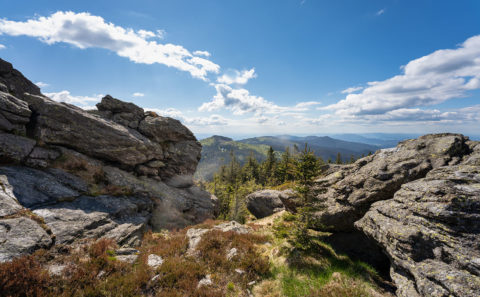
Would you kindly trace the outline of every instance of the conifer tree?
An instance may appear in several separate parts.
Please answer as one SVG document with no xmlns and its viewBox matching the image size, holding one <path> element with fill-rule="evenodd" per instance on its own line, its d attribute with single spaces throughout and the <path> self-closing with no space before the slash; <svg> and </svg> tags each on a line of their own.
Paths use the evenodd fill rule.
<svg viewBox="0 0 480 297">
<path fill-rule="evenodd" d="M 355 162 L 355 156 L 352 154 L 351 154 L 349 163 L 352 164 Z"/>
<path fill-rule="evenodd" d="M 262 184 L 270 184 L 274 183 L 273 178 L 274 180 L 274 174 L 277 166 L 277 162 L 274 151 L 272 147 L 270 147 L 267 154 L 267 158 L 265 162 L 263 164 L 263 177 Z"/>
<path fill-rule="evenodd" d="M 338 164 L 342 164 L 343 162 L 342 163 L 342 158 L 340 152 L 337 153 L 337 154 L 335 163 Z"/>
<path fill-rule="evenodd" d="M 312 188 L 314 182 L 314 178 L 318 176 L 320 172 L 321 165 L 318 158 L 314 154 L 308 147 L 307 143 L 303 152 L 299 155 L 296 172 L 298 184 L 296 188 L 297 192 L 301 197 L 303 201 L 303 206 L 299 209 L 300 221 L 295 231 L 298 244 L 303 247 L 309 245 L 309 239 L 308 230 L 312 223 L 312 215 L 314 199 L 314 195 Z"/>
</svg>

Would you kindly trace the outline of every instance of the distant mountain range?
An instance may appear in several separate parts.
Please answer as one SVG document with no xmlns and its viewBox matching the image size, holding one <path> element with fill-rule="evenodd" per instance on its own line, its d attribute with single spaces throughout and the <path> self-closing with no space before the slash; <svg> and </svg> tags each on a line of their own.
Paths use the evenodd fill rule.
<svg viewBox="0 0 480 297">
<path fill-rule="evenodd" d="M 374 152 L 385 145 L 374 145 L 366 143 L 347 141 L 326 136 L 310 136 L 302 137 L 286 135 L 280 136 L 268 136 L 249 138 L 236 141 L 230 138 L 222 136 L 214 136 L 201 140 L 202 148 L 202 157 L 196 171 L 195 178 L 203 180 L 210 180 L 221 165 L 230 163 L 230 152 L 233 151 L 238 160 L 243 164 L 247 159 L 249 155 L 253 152 L 255 158 L 260 162 L 266 159 L 267 152 L 270 146 L 280 155 L 288 146 L 292 151 L 295 145 L 302 151 L 306 143 L 316 155 L 327 161 L 328 159 L 335 160 L 338 152 L 344 161 L 349 160 L 352 155 L 357 158 L 370 152 Z"/>
</svg>

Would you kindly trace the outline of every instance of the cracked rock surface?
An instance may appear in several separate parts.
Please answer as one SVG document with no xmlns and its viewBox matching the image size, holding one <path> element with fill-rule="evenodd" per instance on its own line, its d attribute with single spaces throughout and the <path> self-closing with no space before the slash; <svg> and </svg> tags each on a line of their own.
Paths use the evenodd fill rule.
<svg viewBox="0 0 480 297">
<path fill-rule="evenodd" d="M 216 198 L 192 184 L 192 177 L 200 158 L 201 146 L 191 131 L 175 119 L 160 116 L 144 110 L 132 103 L 124 102 L 107 94 L 97 106 L 98 110 L 89 112 L 72 105 L 54 101 L 42 94 L 39 88 L 26 78 L 8 62 L 0 59 L 0 262 L 58 244 L 74 244 L 89 238 L 113 238 L 122 247 L 136 246 L 147 229 L 178 228 L 213 218 L 216 207 Z"/>
</svg>

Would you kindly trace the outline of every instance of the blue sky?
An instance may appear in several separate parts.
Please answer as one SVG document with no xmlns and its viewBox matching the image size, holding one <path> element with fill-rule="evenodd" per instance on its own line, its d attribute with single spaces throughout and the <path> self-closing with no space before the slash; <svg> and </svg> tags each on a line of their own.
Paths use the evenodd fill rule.
<svg viewBox="0 0 480 297">
<path fill-rule="evenodd" d="M 40 85 L 43 92 L 53 99 L 91 108 L 106 94 L 179 119 L 198 134 L 246 135 L 390 132 L 401 133 L 458 132 L 478 135 L 480 109 L 480 1 L 386 0 L 315 1 L 311 0 L 255 1 L 97 1 L 38 1 L 5 1 L 0 12 L 0 57 L 11 62 L 29 78 Z"/>
</svg>

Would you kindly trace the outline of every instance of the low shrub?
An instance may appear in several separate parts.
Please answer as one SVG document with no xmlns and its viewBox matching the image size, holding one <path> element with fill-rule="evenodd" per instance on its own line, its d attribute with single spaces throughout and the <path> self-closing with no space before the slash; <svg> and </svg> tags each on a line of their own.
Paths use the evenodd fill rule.
<svg viewBox="0 0 480 297">
<path fill-rule="evenodd" d="M 19 257 L 10 262 L 0 263 L 0 288 L 1 296 L 48 296 L 47 292 L 50 283 L 50 279 L 48 273 L 42 269 L 41 264 L 37 261 L 33 255 Z"/>
</svg>

